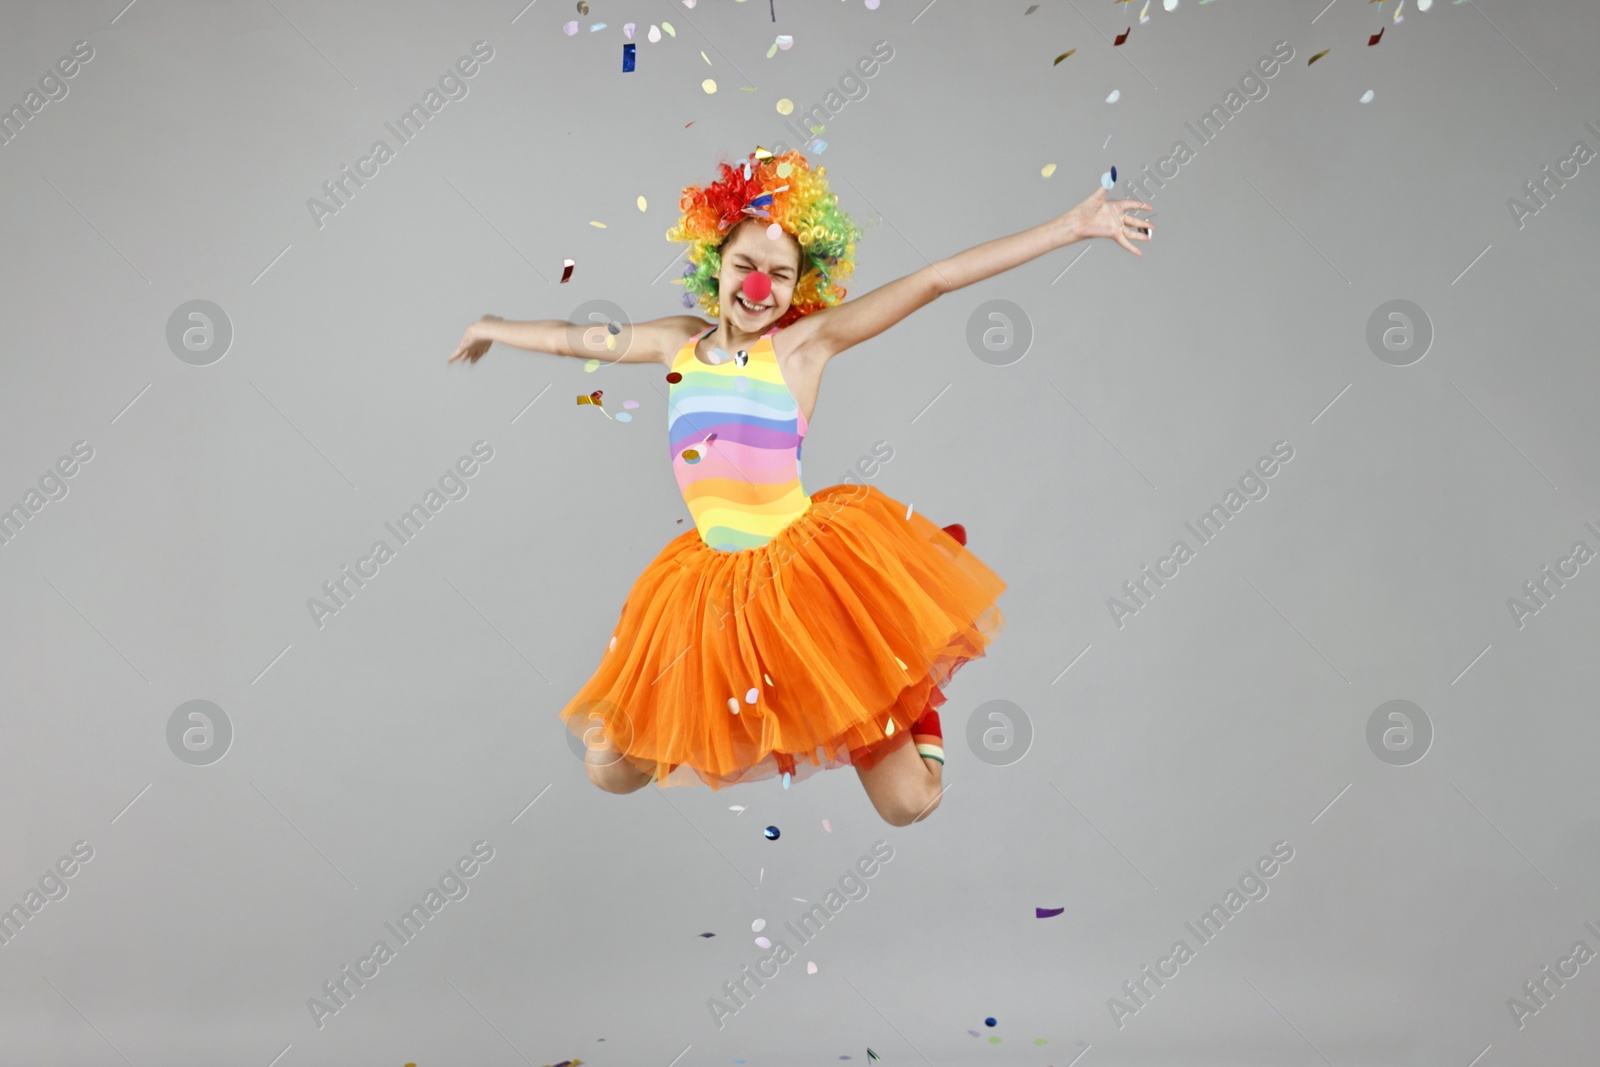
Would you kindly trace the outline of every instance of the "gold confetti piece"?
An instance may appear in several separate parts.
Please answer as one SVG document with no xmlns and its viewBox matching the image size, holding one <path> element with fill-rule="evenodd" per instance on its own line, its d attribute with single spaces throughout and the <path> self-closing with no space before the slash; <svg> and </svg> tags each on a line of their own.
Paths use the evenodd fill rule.
<svg viewBox="0 0 1600 1067">
<path fill-rule="evenodd" d="M 585 373 L 591 373 L 598 369 L 600 362 L 598 359 L 590 359 L 585 362 L 584 367 Z M 578 401 L 579 404 L 590 402 L 587 398 L 579 396 Z"/>
<path fill-rule="evenodd" d="M 897 657 L 895 657 L 897 663 L 901 668 L 903 670 L 908 670 L 906 664 Z"/>
<path fill-rule="evenodd" d="M 763 677 L 769 687 L 775 684 L 772 681 L 769 676 L 764 673 Z"/>
<path fill-rule="evenodd" d="M 676 37 L 676 31 L 671 24 L 664 21 L 661 25 L 662 30 L 670 36 Z"/>
<path fill-rule="evenodd" d="M 680 455 L 687 461 L 692 462 L 696 461 L 700 458 L 700 454 L 695 449 L 687 449 Z"/>
<path fill-rule="evenodd" d="M 1325 56 L 1331 52 L 1331 48 L 1317 53 L 1308 60 L 1307 66 L 1315 63 L 1319 59 Z"/>
<path fill-rule="evenodd" d="M 1061 54 L 1054 60 L 1052 65 L 1058 65 L 1061 61 L 1075 53 L 1076 49 L 1074 48 Z"/>
<path fill-rule="evenodd" d="M 892 717 L 888 722 L 885 728 L 885 737 L 892 736 L 896 729 L 896 725 Z"/>
<path fill-rule="evenodd" d="M 716 80 L 707 78 L 702 83 L 702 89 L 708 94 L 714 94 L 717 90 Z"/>
<path fill-rule="evenodd" d="M 579 0 L 577 6 L 577 10 L 580 15 L 589 15 L 589 4 L 584 0 Z"/>
<path fill-rule="evenodd" d="M 637 199 L 637 203 L 638 209 L 642 212 L 646 211 L 647 207 L 647 203 L 646 198 L 641 194 Z"/>
<path fill-rule="evenodd" d="M 592 226 L 599 228 L 607 228 L 606 224 L 597 221 L 591 220 L 589 224 Z"/>
<path fill-rule="evenodd" d="M 713 65 L 702 49 L 700 53 L 708 65 Z"/>
<path fill-rule="evenodd" d="M 1150 0 L 1146 0 L 1144 6 L 1141 10 L 1139 17 L 1139 22 L 1144 23 L 1148 21 L 1148 12 L 1150 4 Z"/>
<path fill-rule="evenodd" d="M 1044 166 L 1041 171 L 1042 176 L 1046 178 L 1052 176 L 1056 169 L 1057 165 L 1055 163 L 1051 163 Z"/>
<path fill-rule="evenodd" d="M 580 405 L 587 404 L 591 404 L 599 408 L 608 419 L 612 418 L 605 410 L 602 403 L 603 390 L 596 390 L 587 396 L 579 395 L 576 402 Z"/>
<path fill-rule="evenodd" d="M 792 113 L 794 109 L 794 105 L 793 101 L 787 98 L 782 98 L 777 102 L 776 107 L 777 112 L 782 115 L 788 115 Z"/>
<path fill-rule="evenodd" d="M 737 715 L 739 714 L 739 709 L 738 704 L 735 698 L 729 697 L 728 702 L 729 708 L 732 714 Z"/>
</svg>

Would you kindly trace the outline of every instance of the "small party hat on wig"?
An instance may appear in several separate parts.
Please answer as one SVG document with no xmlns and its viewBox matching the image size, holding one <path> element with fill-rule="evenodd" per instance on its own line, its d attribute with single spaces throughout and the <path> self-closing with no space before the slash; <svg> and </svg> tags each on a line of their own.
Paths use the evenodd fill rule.
<svg viewBox="0 0 1600 1067">
<path fill-rule="evenodd" d="M 764 220 L 769 236 L 780 239 L 785 232 L 799 243 L 802 255 L 801 272 L 788 310 L 776 325 L 784 328 L 807 314 L 842 301 L 847 292 L 839 283 L 853 273 L 856 242 L 863 233 L 839 207 L 826 181 L 826 167 L 812 168 L 797 150 L 777 156 L 760 146 L 740 164 L 719 163 L 720 179 L 704 187 L 685 186 L 680 201 L 682 217 L 666 234 L 669 240 L 688 244 L 689 263 L 675 284 L 685 285 L 684 307 L 693 307 L 696 301 L 708 316 L 720 317 L 718 275 L 722 267 L 720 249 L 736 225 L 747 219 Z"/>
</svg>

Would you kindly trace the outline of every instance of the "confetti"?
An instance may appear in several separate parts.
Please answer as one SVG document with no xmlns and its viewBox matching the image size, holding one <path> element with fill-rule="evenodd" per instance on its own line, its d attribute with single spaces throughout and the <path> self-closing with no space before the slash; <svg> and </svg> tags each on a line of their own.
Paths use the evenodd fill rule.
<svg viewBox="0 0 1600 1067">
<path fill-rule="evenodd" d="M 1425 12 L 1431 8 L 1432 4 L 1432 0 L 1417 0 L 1417 6 L 1419 11 Z"/>
<path fill-rule="evenodd" d="M 576 20 L 567 22 L 563 26 L 563 31 L 567 36 L 571 36 L 575 35 L 578 29 L 578 24 Z"/>
<path fill-rule="evenodd" d="M 993 1017 L 987 1017 L 984 1021 L 986 1026 L 991 1027 L 995 1027 L 997 1024 L 997 1020 Z"/>
<path fill-rule="evenodd" d="M 777 112 L 782 115 L 788 115 L 792 113 L 794 108 L 794 102 L 787 98 L 782 98 L 777 102 L 776 107 Z"/>
<path fill-rule="evenodd" d="M 1041 170 L 1042 177 L 1047 178 L 1053 175 L 1057 166 L 1055 163 L 1051 163 L 1044 166 Z"/>
<path fill-rule="evenodd" d="M 815 962 L 808 961 L 807 968 L 807 974 L 815 974 L 818 972 L 818 968 Z"/>
<path fill-rule="evenodd" d="M 708 78 L 702 82 L 702 89 L 708 94 L 714 94 L 717 90 L 716 80 Z"/>
<path fill-rule="evenodd" d="M 561 279 L 561 283 L 566 283 L 571 277 L 575 264 L 574 260 L 569 258 L 564 259 L 563 272 Z"/>
<path fill-rule="evenodd" d="M 681 373 L 675 371 L 673 372 L 669 372 L 666 378 L 669 384 L 676 384 L 682 380 L 682 376 Z"/>
<path fill-rule="evenodd" d="M 632 43 L 625 43 L 623 47 L 623 51 L 622 72 L 633 72 L 635 69 L 636 45 Z"/>
<path fill-rule="evenodd" d="M 977 1037 L 981 1036 L 978 1031 L 969 1029 L 968 1032 L 971 1036 Z"/>
<path fill-rule="evenodd" d="M 753 704 L 757 702 L 758 698 L 758 688 L 752 687 L 745 693 L 745 702 L 749 704 Z"/>
<path fill-rule="evenodd" d="M 831 824 L 830 820 L 825 818 L 821 821 L 826 831 L 831 833 Z"/>
<path fill-rule="evenodd" d="M 589 224 L 597 228 L 607 228 L 606 224 L 594 220 L 590 220 Z"/>
<path fill-rule="evenodd" d="M 647 39 L 652 43 L 658 43 L 661 38 L 661 30 L 654 24 L 652 24 L 647 34 Z"/>
<path fill-rule="evenodd" d="M 1036 918 L 1042 918 L 1058 916 L 1064 912 L 1064 907 L 1056 908 L 1046 908 L 1036 907 Z"/>
<path fill-rule="evenodd" d="M 786 790 L 790 788 L 791 780 L 791 772 L 784 772 L 782 779 L 782 788 Z"/>
<path fill-rule="evenodd" d="M 781 226 L 777 222 L 772 222 L 766 230 L 766 236 L 771 240 L 776 240 L 780 238 L 784 232 Z"/>
<path fill-rule="evenodd" d="M 1149 17 L 1148 14 L 1150 0 L 1146 0 L 1146 2 L 1141 10 L 1139 17 L 1141 24 L 1148 22 Z"/>
<path fill-rule="evenodd" d="M 780 836 L 780 830 L 775 826 L 769 826 L 765 828 L 764 835 L 770 840 L 777 840 Z"/>
<path fill-rule="evenodd" d="M 1324 49 L 1324 50 L 1315 54 L 1308 59 L 1308 66 L 1315 63 L 1319 59 L 1325 56 L 1331 52 L 1331 49 Z"/>
<path fill-rule="evenodd" d="M 1120 46 L 1126 41 L 1131 31 L 1131 26 L 1114 39 L 1114 46 Z"/>
<path fill-rule="evenodd" d="M 1164 0 L 1163 6 L 1165 11 L 1172 12 L 1178 5 L 1178 0 Z"/>
<path fill-rule="evenodd" d="M 1369 103 L 1373 100 L 1374 96 L 1373 90 L 1369 89 L 1360 97 L 1359 102 L 1363 104 Z"/>
<path fill-rule="evenodd" d="M 775 42 L 779 49 L 786 51 L 792 47 L 793 43 L 793 39 L 792 35 L 780 35 L 776 37 Z"/>
<path fill-rule="evenodd" d="M 715 936 L 715 934 L 710 932 L 705 932 L 698 935 L 703 938 L 710 938 Z"/>
<path fill-rule="evenodd" d="M 670 23 L 664 21 L 660 24 L 662 29 L 670 36 L 675 37 L 676 31 Z"/>
<path fill-rule="evenodd" d="M 1396 9 L 1393 20 L 1397 24 L 1404 21 L 1402 14 L 1404 4 L 1404 0 L 1400 0 L 1402 1 Z"/>
<path fill-rule="evenodd" d="M 1116 103 L 1120 98 L 1120 90 L 1113 90 L 1106 99 L 1105 102 L 1110 103 Z"/>
<path fill-rule="evenodd" d="M 1109 171 L 1103 173 L 1101 177 L 1101 184 L 1104 189 L 1110 191 L 1114 186 L 1114 179 Z"/>
<path fill-rule="evenodd" d="M 602 22 L 598 22 L 590 25 L 590 33 L 595 32 L 606 27 L 608 23 Z"/>
<path fill-rule="evenodd" d="M 765 919 L 759 918 L 752 922 L 752 932 L 759 932 L 765 928 Z"/>
<path fill-rule="evenodd" d="M 874 1061 L 879 1058 L 875 1052 L 869 1047 L 867 1049 L 869 1061 Z"/>
<path fill-rule="evenodd" d="M 770 948 L 772 943 L 769 938 L 763 936 L 755 938 L 755 943 L 760 947 L 764 949 Z"/>
<path fill-rule="evenodd" d="M 763 677 L 769 687 L 775 684 L 772 681 L 769 676 L 764 673 Z"/>
<path fill-rule="evenodd" d="M 636 24 L 631 22 L 624 24 L 623 29 L 624 36 L 629 40 L 633 38 L 636 28 Z"/>
<path fill-rule="evenodd" d="M 730 805 L 728 810 L 731 810 L 742 813 L 747 808 L 743 805 Z"/>
<path fill-rule="evenodd" d="M 906 515 L 906 519 L 908 522 L 911 517 L 914 505 L 908 504 Z"/>
<path fill-rule="evenodd" d="M 732 714 L 736 715 L 739 714 L 739 709 L 737 701 L 731 697 L 728 700 L 729 708 Z M 685 458 L 687 458 L 690 452 L 684 452 Z"/>
<path fill-rule="evenodd" d="M 587 16 L 589 13 L 589 6 L 586 0 L 579 0 L 577 7 L 578 14 Z"/>
<path fill-rule="evenodd" d="M 597 406 L 608 419 L 612 417 L 604 410 L 602 402 L 603 390 L 597 389 L 586 396 L 580 395 L 576 398 L 576 402 L 580 405 L 589 404 Z M 588 363 L 598 363 L 598 360 L 592 360 Z"/>
<path fill-rule="evenodd" d="M 647 203 L 646 199 L 643 195 L 639 195 L 636 202 L 638 209 L 642 212 L 647 211 Z"/>
<path fill-rule="evenodd" d="M 1061 54 L 1054 60 L 1052 65 L 1058 65 L 1061 61 L 1075 53 L 1076 49 L 1074 48 Z"/>
<path fill-rule="evenodd" d="M 1383 35 L 1385 28 L 1380 28 L 1377 34 L 1372 35 L 1369 39 L 1368 44 L 1369 47 L 1375 45 L 1379 42 Z"/>
<path fill-rule="evenodd" d="M 1110 169 L 1110 176 L 1114 184 L 1117 179 L 1117 170 L 1114 164 Z"/>
<path fill-rule="evenodd" d="M 616 638 L 614 634 L 611 639 L 609 644 L 608 651 L 614 650 L 616 645 Z"/>
<path fill-rule="evenodd" d="M 891 718 L 887 723 L 884 732 L 886 737 L 891 736 L 894 734 L 896 727 L 895 721 Z"/>
</svg>

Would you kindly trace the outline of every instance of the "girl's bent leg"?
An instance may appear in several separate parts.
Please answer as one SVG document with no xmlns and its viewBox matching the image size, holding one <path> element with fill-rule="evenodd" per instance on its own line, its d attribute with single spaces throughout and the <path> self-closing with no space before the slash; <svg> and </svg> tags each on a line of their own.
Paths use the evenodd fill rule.
<svg viewBox="0 0 1600 1067">
<path fill-rule="evenodd" d="M 652 779 L 650 774 L 640 770 L 623 757 L 608 740 L 604 740 L 601 747 L 588 747 L 585 753 L 585 764 L 589 778 L 596 786 L 610 793 L 627 794 L 642 788 Z"/>
<path fill-rule="evenodd" d="M 884 820 L 893 826 L 904 826 L 924 819 L 937 808 L 942 794 L 942 764 L 920 757 L 914 744 L 905 743 L 888 753 L 871 770 L 856 766 L 858 775 L 874 807 Z"/>
</svg>

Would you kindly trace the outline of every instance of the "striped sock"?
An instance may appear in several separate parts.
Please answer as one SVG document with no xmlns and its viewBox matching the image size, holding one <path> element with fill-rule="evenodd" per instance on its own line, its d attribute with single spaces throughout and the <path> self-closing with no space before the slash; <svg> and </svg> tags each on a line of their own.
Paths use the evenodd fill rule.
<svg viewBox="0 0 1600 1067">
<path fill-rule="evenodd" d="M 911 726 L 913 741 L 920 757 L 937 760 L 941 765 L 945 762 L 942 745 L 942 732 L 938 710 L 930 708 Z"/>
</svg>

